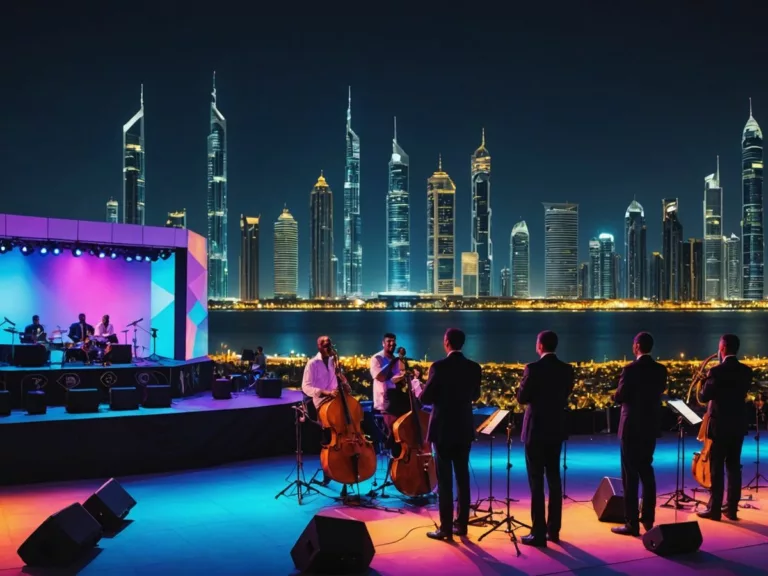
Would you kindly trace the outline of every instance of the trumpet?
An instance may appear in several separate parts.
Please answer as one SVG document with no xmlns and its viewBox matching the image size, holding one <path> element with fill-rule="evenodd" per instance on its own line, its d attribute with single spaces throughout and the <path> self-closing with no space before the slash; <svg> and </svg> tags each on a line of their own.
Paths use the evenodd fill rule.
<svg viewBox="0 0 768 576">
<path fill-rule="evenodd" d="M 686 403 L 690 403 L 691 397 L 695 389 L 695 398 L 697 403 L 701 406 L 706 406 L 707 404 L 699 401 L 698 396 L 702 385 L 705 381 L 708 374 L 710 364 L 714 361 L 718 359 L 718 353 L 715 353 L 704 360 L 693 373 L 686 399 Z"/>
</svg>

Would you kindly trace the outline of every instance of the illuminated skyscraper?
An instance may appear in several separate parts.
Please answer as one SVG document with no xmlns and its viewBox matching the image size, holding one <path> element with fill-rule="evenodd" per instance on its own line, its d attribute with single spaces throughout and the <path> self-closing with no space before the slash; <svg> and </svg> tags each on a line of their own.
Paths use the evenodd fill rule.
<svg viewBox="0 0 768 576">
<path fill-rule="evenodd" d="M 389 164 L 389 186 L 386 199 L 387 235 L 387 291 L 391 292 L 402 291 L 410 291 L 410 222 L 409 199 L 409 157 L 399 145 L 397 140 L 396 119 L 395 119 L 391 158 Z"/>
<path fill-rule="evenodd" d="M 298 224 L 286 207 L 282 212 L 274 226 L 274 254 L 273 258 L 274 274 L 274 298 L 293 298 L 297 296 L 298 288 Z"/>
<path fill-rule="evenodd" d="M 493 254 L 491 236 L 491 220 L 492 212 L 490 204 L 491 184 L 491 155 L 485 147 L 485 136 L 483 128 L 480 147 L 472 154 L 471 162 L 471 251 L 477 253 L 479 258 L 478 270 L 479 280 L 479 296 L 492 296 Z"/>
<path fill-rule="evenodd" d="M 342 286 L 341 269 L 340 271 L 339 261 L 336 255 L 332 255 L 332 276 L 334 284 L 332 297 L 339 297 L 339 291 Z"/>
<path fill-rule="evenodd" d="M 334 290 L 333 266 L 332 262 L 334 249 L 333 244 L 333 194 L 322 173 L 311 192 L 310 201 L 310 286 L 309 291 L 310 299 L 325 298 L 333 298 Z"/>
<path fill-rule="evenodd" d="M 626 288 L 623 292 L 625 298 L 632 299 L 641 299 L 646 296 L 647 284 L 646 226 L 643 207 L 634 199 L 625 212 L 625 282 Z"/>
<path fill-rule="evenodd" d="M 683 243 L 682 250 L 682 254 L 681 301 L 704 301 L 704 240 L 691 237 L 688 241 Z"/>
<path fill-rule="evenodd" d="M 664 198 L 662 202 L 662 256 L 665 269 L 663 278 L 662 295 L 663 300 L 674 301 L 679 301 L 681 296 L 682 262 L 683 228 L 679 216 L 679 204 L 677 198 Z"/>
<path fill-rule="evenodd" d="M 515 298 L 530 298 L 530 235 L 525 221 L 520 221 L 513 226 L 510 238 L 510 267 L 512 279 L 511 295 Z"/>
<path fill-rule="evenodd" d="M 428 180 L 427 221 L 427 289 L 436 295 L 449 296 L 454 294 L 455 278 L 455 198 L 456 186 L 447 173 L 443 172 L 440 158 L 438 169 Z"/>
<path fill-rule="evenodd" d="M 259 300 L 260 295 L 259 290 L 259 231 L 260 217 L 249 217 L 242 214 L 240 218 L 241 239 L 240 260 L 239 264 L 240 286 L 240 299 L 244 301 L 252 301 Z"/>
<path fill-rule="evenodd" d="M 106 205 L 106 222 L 113 223 L 119 223 L 119 205 L 117 200 L 110 198 Z"/>
<path fill-rule="evenodd" d="M 474 252 L 461 252 L 461 259 L 462 287 L 462 295 L 465 297 L 478 297 L 478 265 L 479 261 L 478 254 Z"/>
<path fill-rule="evenodd" d="M 123 127 L 123 147 L 124 157 L 123 174 L 123 197 L 124 223 L 145 225 L 145 156 L 143 83 L 141 87 L 140 109 Z"/>
<path fill-rule="evenodd" d="M 169 212 L 167 220 L 165 226 L 183 229 L 187 228 L 186 208 L 179 211 Z"/>
<path fill-rule="evenodd" d="M 502 297 L 511 297 L 511 272 L 510 268 L 504 267 L 500 272 L 500 285 L 501 289 L 500 291 Z"/>
<path fill-rule="evenodd" d="M 545 297 L 550 298 L 573 299 L 577 297 L 578 282 L 577 278 L 578 256 L 578 205 L 569 203 L 544 203 L 545 215 Z"/>
<path fill-rule="evenodd" d="M 750 98 L 750 115 L 743 132 L 742 143 L 742 183 L 743 197 L 742 220 L 742 239 L 743 299 L 748 300 L 759 300 L 764 298 L 764 253 L 763 160 L 763 136 L 760 127 L 752 115 L 752 104 Z"/>
<path fill-rule="evenodd" d="M 725 274 L 724 281 L 726 285 L 725 299 L 730 300 L 738 300 L 742 299 L 742 272 L 741 259 L 742 253 L 740 240 L 735 234 L 731 234 L 730 238 L 724 238 L 726 259 Z"/>
<path fill-rule="evenodd" d="M 348 296 L 362 296 L 362 245 L 361 238 L 362 230 L 360 192 L 360 139 L 351 127 L 351 88 L 349 88 L 346 130 L 346 154 L 344 192 L 344 237 L 343 264 L 344 294 Z"/>
<path fill-rule="evenodd" d="M 723 206 L 723 191 L 720 184 L 719 161 L 718 156 L 716 172 L 705 178 L 705 185 L 703 206 L 704 254 L 704 299 L 709 300 L 719 300 L 723 298 L 725 289 L 724 280 Z"/>
<path fill-rule="evenodd" d="M 210 131 L 207 141 L 208 150 L 207 175 L 208 184 L 207 205 L 208 272 L 208 294 L 211 299 L 228 297 L 227 214 L 227 129 L 226 120 L 217 107 L 217 96 L 214 72 L 213 81 L 212 99 L 210 107 Z"/>
<path fill-rule="evenodd" d="M 650 261 L 649 271 L 650 273 L 650 283 L 649 281 L 650 295 L 651 299 L 660 302 L 664 300 L 663 293 L 664 279 L 665 269 L 663 256 L 658 252 L 653 252 Z"/>
<path fill-rule="evenodd" d="M 597 238 L 592 238 L 589 242 L 589 298 L 594 299 L 599 299 L 601 296 L 601 277 L 602 273 L 600 263 L 601 265 L 600 243 Z"/>
<path fill-rule="evenodd" d="M 590 266 L 589 262 L 581 262 L 578 267 L 578 276 L 577 297 L 580 299 L 586 299 L 590 298 Z"/>
</svg>

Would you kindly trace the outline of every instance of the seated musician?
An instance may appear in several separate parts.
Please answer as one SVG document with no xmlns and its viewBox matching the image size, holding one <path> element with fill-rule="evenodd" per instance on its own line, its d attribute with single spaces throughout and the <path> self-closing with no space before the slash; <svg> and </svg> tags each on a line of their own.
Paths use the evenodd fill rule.
<svg viewBox="0 0 768 576">
<path fill-rule="evenodd" d="M 266 373 L 267 369 L 266 358 L 265 354 L 263 352 L 263 346 L 257 346 L 256 353 L 252 368 L 252 371 L 255 377 L 263 377 Z"/>
<path fill-rule="evenodd" d="M 44 326 L 40 324 L 38 315 L 34 315 L 32 318 L 32 324 L 26 326 L 23 335 L 22 342 L 29 343 L 37 343 L 41 340 L 41 336 L 44 336 L 45 332 Z"/>
<path fill-rule="evenodd" d="M 80 313 L 78 322 L 72 324 L 69 329 L 68 336 L 78 347 L 67 350 L 66 357 L 66 361 L 81 360 L 88 364 L 91 362 L 94 351 L 89 350 L 90 339 L 94 333 L 94 327 L 86 323 L 86 317 L 84 313 Z"/>
<path fill-rule="evenodd" d="M 102 322 L 96 327 L 95 336 L 100 340 L 105 342 L 115 340 L 109 336 L 115 337 L 115 331 L 113 326 L 110 322 L 110 318 L 109 315 L 104 315 L 102 318 Z"/>
<path fill-rule="evenodd" d="M 407 389 L 403 390 L 406 368 L 404 352 L 396 358 L 394 354 L 396 347 L 396 335 L 388 333 L 383 336 L 382 350 L 372 357 L 370 361 L 370 372 L 373 379 L 373 407 L 382 414 L 385 430 L 385 447 L 392 451 L 393 458 L 399 456 L 400 447 L 394 443 L 393 426 L 397 419 L 410 410 L 409 396 Z"/>
</svg>

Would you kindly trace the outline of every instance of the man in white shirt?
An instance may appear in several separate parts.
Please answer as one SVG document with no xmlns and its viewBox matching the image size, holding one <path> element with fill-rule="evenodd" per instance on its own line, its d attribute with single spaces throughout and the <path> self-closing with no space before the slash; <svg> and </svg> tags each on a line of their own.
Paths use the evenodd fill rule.
<svg viewBox="0 0 768 576">
<path fill-rule="evenodd" d="M 105 315 L 102 317 L 102 321 L 96 328 L 96 332 L 95 336 L 101 341 L 106 341 L 108 337 L 114 335 L 115 333 L 113 325 L 110 323 L 110 319 L 109 315 Z"/>
<path fill-rule="evenodd" d="M 373 408 L 382 414 L 385 427 L 385 444 L 388 449 L 393 450 L 393 456 L 397 457 L 392 428 L 397 419 L 410 409 L 409 396 L 401 388 L 405 374 L 405 365 L 403 357 L 395 357 L 394 352 L 396 348 L 396 336 L 390 332 L 383 335 L 382 350 L 372 357 L 370 361 L 370 372 L 373 379 Z"/>
</svg>

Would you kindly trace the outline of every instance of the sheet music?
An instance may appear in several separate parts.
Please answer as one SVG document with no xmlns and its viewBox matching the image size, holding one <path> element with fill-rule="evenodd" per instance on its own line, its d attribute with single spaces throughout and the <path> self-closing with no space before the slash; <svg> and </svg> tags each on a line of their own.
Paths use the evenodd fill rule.
<svg viewBox="0 0 768 576">
<path fill-rule="evenodd" d="M 667 403 L 675 411 L 682 416 L 687 423 L 691 425 L 696 425 L 702 423 L 702 418 L 692 411 L 684 401 L 679 399 L 670 399 Z"/>
<path fill-rule="evenodd" d="M 483 424 L 478 431 L 481 434 L 490 435 L 494 433 L 496 429 L 501 423 L 509 414 L 509 410 L 503 410 L 499 409 L 490 416 Z"/>
</svg>

